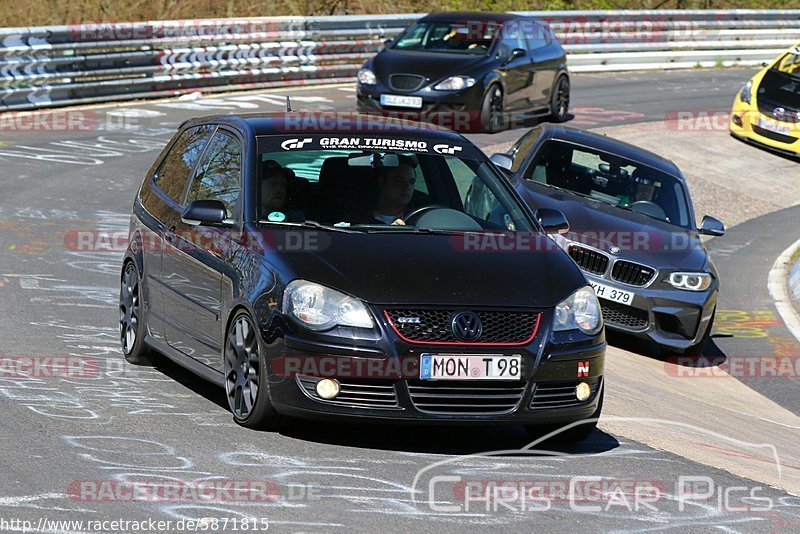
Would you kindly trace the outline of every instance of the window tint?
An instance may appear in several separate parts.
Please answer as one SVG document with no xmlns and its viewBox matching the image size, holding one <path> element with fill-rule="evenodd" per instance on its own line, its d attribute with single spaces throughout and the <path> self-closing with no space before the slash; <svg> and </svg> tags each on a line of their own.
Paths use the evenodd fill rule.
<svg viewBox="0 0 800 534">
<path fill-rule="evenodd" d="M 509 152 L 513 159 L 512 168 L 512 172 L 517 172 L 524 159 L 533 148 L 543 133 L 543 129 L 540 127 L 536 127 L 526 134 L 513 146 Z"/>
<path fill-rule="evenodd" d="M 524 29 L 520 24 L 515 21 L 507 23 L 503 26 L 501 42 L 499 43 L 498 54 L 500 58 L 508 58 L 513 50 L 518 48 L 524 50 L 526 49 L 526 45 L 524 37 Z"/>
<path fill-rule="evenodd" d="M 218 131 L 212 139 L 202 159 L 198 165 L 196 173 L 191 185 L 187 199 L 187 203 L 196 200 L 220 200 L 225 204 L 230 218 L 235 215 L 240 192 L 241 154 L 239 141 L 231 135 Z"/>
<path fill-rule="evenodd" d="M 174 201 L 179 203 L 189 176 L 204 148 L 213 130 L 213 126 L 199 126 L 183 132 L 168 153 L 156 172 L 153 179 L 155 184 Z"/>
<path fill-rule="evenodd" d="M 540 24 L 532 23 L 534 24 L 529 25 L 525 35 L 529 51 L 534 51 L 550 44 L 550 37 L 548 28 Z"/>
</svg>

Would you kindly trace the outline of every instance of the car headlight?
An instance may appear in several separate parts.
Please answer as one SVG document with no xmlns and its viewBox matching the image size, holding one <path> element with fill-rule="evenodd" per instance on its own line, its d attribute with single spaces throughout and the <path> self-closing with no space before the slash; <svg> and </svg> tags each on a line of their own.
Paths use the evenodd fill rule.
<svg viewBox="0 0 800 534">
<path fill-rule="evenodd" d="M 745 103 L 750 104 L 752 99 L 751 88 L 752 90 L 752 80 L 746 83 L 742 88 L 739 96 L 741 101 Z"/>
<path fill-rule="evenodd" d="M 474 78 L 466 76 L 452 76 L 434 86 L 434 90 L 450 91 L 454 91 L 466 89 L 475 85 L 476 81 Z"/>
<path fill-rule="evenodd" d="M 578 330 L 591 335 L 598 333 L 602 327 L 602 316 L 599 302 L 592 287 L 588 285 L 581 288 L 556 306 L 554 324 L 554 331 Z"/>
<path fill-rule="evenodd" d="M 711 284 L 712 280 L 712 276 L 708 273 L 682 272 L 670 273 L 669 282 L 674 288 L 692 291 L 705 291 Z"/>
<path fill-rule="evenodd" d="M 377 81 L 374 72 L 369 69 L 363 68 L 358 71 L 357 78 L 358 82 L 363 85 L 376 85 Z"/>
<path fill-rule="evenodd" d="M 365 328 L 371 328 L 373 324 L 372 318 L 362 302 L 354 298 L 316 283 L 300 280 L 295 280 L 288 284 L 284 292 L 283 301 L 283 312 L 296 320 L 303 326 L 311 330 L 318 331 L 328 330 L 338 325 Z"/>
</svg>

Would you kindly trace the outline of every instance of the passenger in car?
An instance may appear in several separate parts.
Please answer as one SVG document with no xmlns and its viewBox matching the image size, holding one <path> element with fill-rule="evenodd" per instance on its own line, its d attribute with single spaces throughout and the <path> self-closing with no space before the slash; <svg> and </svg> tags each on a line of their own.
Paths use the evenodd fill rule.
<svg viewBox="0 0 800 534">
<path fill-rule="evenodd" d="M 285 206 L 290 182 L 295 178 L 294 172 L 290 169 L 284 167 L 274 160 L 266 160 L 262 164 L 259 219 L 274 222 L 302 222 L 306 219 L 302 211 Z"/>
<path fill-rule="evenodd" d="M 399 165 L 394 167 L 378 167 L 375 171 L 375 178 L 378 190 L 378 197 L 374 206 L 366 206 L 361 210 L 349 214 L 344 218 L 351 224 L 376 224 L 405 225 L 405 216 L 410 212 L 409 205 L 415 190 L 416 178 L 416 163 L 413 159 L 406 156 L 400 156 Z"/>
</svg>

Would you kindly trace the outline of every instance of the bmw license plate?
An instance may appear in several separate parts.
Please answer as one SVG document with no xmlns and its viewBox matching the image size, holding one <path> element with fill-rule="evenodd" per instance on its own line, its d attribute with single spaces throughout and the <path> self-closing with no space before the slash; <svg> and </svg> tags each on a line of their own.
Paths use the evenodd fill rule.
<svg viewBox="0 0 800 534">
<path fill-rule="evenodd" d="M 421 355 L 420 366 L 420 378 L 424 380 L 517 380 L 521 379 L 521 372 L 522 359 L 520 355 L 507 356 L 497 355 L 472 355 L 450 354 L 446 355 L 425 353 Z"/>
<path fill-rule="evenodd" d="M 770 131 L 785 135 L 789 135 L 791 131 L 790 125 L 780 123 L 780 122 L 764 118 L 765 117 L 759 117 L 758 125 L 762 128 Z"/>
<path fill-rule="evenodd" d="M 390 106 L 417 109 L 422 108 L 422 98 L 420 97 L 399 95 L 392 95 L 384 94 L 380 96 L 380 102 L 382 106 Z"/>
<path fill-rule="evenodd" d="M 594 288 L 596 295 L 600 298 L 623 304 L 630 305 L 632 304 L 635 295 L 633 292 L 622 290 L 592 281 L 590 281 L 591 286 Z"/>
</svg>

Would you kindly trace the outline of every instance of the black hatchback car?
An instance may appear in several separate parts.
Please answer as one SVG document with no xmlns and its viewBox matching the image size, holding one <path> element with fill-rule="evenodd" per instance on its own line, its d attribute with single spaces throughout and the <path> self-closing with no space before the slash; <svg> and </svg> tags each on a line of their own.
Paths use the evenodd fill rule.
<svg viewBox="0 0 800 534">
<path fill-rule="evenodd" d="M 485 155 L 462 136 L 433 126 L 352 114 L 321 120 L 318 114 L 291 113 L 270 115 L 220 116 L 193 119 L 182 126 L 152 166 L 136 195 L 121 279 L 120 334 L 124 355 L 130 363 L 146 363 L 156 351 L 224 388 L 235 421 L 249 427 L 275 428 L 284 416 L 424 422 L 520 423 L 536 430 L 599 416 L 602 403 L 605 339 L 599 303 L 581 271 L 547 234 L 567 228 L 563 215 L 544 209 L 536 218 Z M 564 439 L 582 439 L 596 424 L 592 421 L 569 429 Z M 329 131 L 333 120 L 340 121 L 338 131 Z"/>
<path fill-rule="evenodd" d="M 570 221 L 570 232 L 557 237 L 558 241 L 585 273 L 600 299 L 607 328 L 653 340 L 668 352 L 701 353 L 711 334 L 719 288 L 718 273 L 699 235 L 724 235 L 724 225 L 713 217 L 705 216 L 699 227 L 695 224 L 695 214 L 683 174 L 673 162 L 643 149 L 609 137 L 559 125 L 541 125 L 531 130 L 512 147 L 507 155 L 495 155 L 491 158 L 509 172 L 519 194 L 531 207 L 561 210 Z"/>
<path fill-rule="evenodd" d="M 477 129 L 496 131 L 507 126 L 511 116 L 549 116 L 554 122 L 561 122 L 568 117 L 570 85 L 565 52 L 547 25 L 531 17 L 494 13 L 442 13 L 425 16 L 394 39 L 359 71 L 357 79 L 357 106 L 359 111 L 390 114 L 413 115 L 460 131 Z"/>
</svg>

